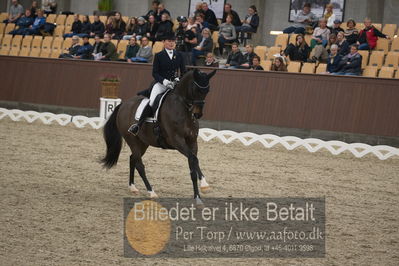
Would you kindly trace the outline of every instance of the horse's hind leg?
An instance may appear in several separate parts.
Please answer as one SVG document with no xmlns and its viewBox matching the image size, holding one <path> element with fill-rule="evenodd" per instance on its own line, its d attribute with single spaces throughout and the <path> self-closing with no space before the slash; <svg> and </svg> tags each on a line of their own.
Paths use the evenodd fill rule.
<svg viewBox="0 0 399 266">
<path fill-rule="evenodd" d="M 134 175 L 136 167 L 137 159 L 137 155 L 132 153 L 130 156 L 130 166 L 129 183 L 129 187 L 130 191 L 134 193 L 134 194 L 138 194 L 139 190 L 136 187 L 134 181 Z"/>
<path fill-rule="evenodd" d="M 158 197 L 156 193 L 155 193 L 146 176 L 145 170 L 145 166 L 142 162 L 141 156 L 138 161 L 136 163 L 136 168 L 140 175 L 144 183 L 149 194 L 150 198 L 156 198 Z"/>
</svg>

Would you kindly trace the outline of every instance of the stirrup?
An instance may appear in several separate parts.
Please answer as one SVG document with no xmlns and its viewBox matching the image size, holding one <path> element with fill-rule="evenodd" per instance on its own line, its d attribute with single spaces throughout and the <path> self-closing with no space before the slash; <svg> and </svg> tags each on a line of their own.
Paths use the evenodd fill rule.
<svg viewBox="0 0 399 266">
<path fill-rule="evenodd" d="M 140 127 L 138 123 L 136 123 L 132 125 L 128 130 L 129 133 L 135 136 L 137 136 L 139 132 Z"/>
</svg>

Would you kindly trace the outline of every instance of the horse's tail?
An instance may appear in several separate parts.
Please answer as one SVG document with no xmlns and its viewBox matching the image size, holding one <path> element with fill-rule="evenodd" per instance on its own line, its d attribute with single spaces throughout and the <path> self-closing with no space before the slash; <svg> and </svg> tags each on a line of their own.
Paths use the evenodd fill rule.
<svg viewBox="0 0 399 266">
<path fill-rule="evenodd" d="M 109 169 L 116 165 L 121 151 L 122 145 L 122 137 L 117 128 L 117 124 L 116 123 L 118 111 L 121 105 L 120 103 L 115 109 L 108 120 L 104 127 L 103 131 L 104 135 L 104 139 L 106 143 L 107 148 L 105 157 L 100 161 L 104 166 Z"/>
</svg>

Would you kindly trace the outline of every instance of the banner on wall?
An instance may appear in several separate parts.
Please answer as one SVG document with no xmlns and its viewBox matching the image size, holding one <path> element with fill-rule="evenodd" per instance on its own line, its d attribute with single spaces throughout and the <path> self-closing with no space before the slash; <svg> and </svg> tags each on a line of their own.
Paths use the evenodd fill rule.
<svg viewBox="0 0 399 266">
<path fill-rule="evenodd" d="M 189 4 L 188 17 L 189 17 L 193 16 L 196 8 L 196 5 L 199 3 L 206 2 L 208 5 L 209 9 L 211 9 L 215 14 L 218 19 L 219 19 L 223 18 L 223 14 L 224 6 L 226 1 L 224 0 L 190 0 Z"/>
</svg>

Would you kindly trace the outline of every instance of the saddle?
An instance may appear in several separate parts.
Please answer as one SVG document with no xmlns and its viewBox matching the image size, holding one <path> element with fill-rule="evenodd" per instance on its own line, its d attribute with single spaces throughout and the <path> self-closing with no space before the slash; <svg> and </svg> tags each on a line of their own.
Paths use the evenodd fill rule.
<svg viewBox="0 0 399 266">
<path fill-rule="evenodd" d="M 172 89 L 168 89 L 163 93 L 158 95 L 155 100 L 154 102 L 154 106 L 152 107 L 153 111 L 153 116 L 151 117 L 147 117 L 145 121 L 145 122 L 149 122 L 153 123 L 157 122 L 159 111 L 166 96 L 171 90 Z M 140 104 L 137 109 L 135 115 L 135 119 L 138 121 L 146 105 L 149 104 L 150 99 L 147 97 L 146 97 L 141 100 Z"/>
</svg>

